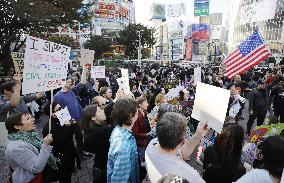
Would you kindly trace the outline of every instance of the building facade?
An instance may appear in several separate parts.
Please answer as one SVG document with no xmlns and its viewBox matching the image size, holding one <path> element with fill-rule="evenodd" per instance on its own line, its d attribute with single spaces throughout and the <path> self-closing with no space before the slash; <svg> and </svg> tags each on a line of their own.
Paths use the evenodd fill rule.
<svg viewBox="0 0 284 183">
<path fill-rule="evenodd" d="M 91 10 L 94 16 L 93 16 L 92 20 L 93 34 L 100 35 L 112 32 L 116 32 L 120 30 L 125 26 L 126 26 L 131 23 L 135 23 L 135 5 L 133 1 L 134 0 L 93 0 L 93 5 L 91 8 Z"/>
<path fill-rule="evenodd" d="M 231 10 L 232 9 L 230 21 L 229 37 L 230 45 L 229 49 L 232 51 L 251 34 L 254 30 L 258 30 L 261 34 L 266 43 L 269 47 L 272 54 L 272 56 L 279 55 L 284 55 L 284 27 L 283 23 L 284 15 L 284 0 L 234 0 Z"/>
</svg>

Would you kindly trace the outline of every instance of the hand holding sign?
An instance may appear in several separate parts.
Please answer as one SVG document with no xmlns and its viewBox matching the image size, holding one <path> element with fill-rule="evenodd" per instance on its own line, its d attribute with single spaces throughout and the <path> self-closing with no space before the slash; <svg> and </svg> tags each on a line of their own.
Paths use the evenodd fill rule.
<svg viewBox="0 0 284 183">
<path fill-rule="evenodd" d="M 22 76 L 17 74 L 16 73 L 13 77 L 13 79 L 16 83 L 17 84 L 21 84 Z"/>
</svg>

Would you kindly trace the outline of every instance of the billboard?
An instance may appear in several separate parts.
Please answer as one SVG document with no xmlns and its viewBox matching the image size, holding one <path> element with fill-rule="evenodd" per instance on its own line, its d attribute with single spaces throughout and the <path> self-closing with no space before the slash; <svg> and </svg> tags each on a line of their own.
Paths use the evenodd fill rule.
<svg viewBox="0 0 284 183">
<path fill-rule="evenodd" d="M 154 19 L 166 20 L 166 6 L 163 4 L 152 4 L 151 9 L 151 20 Z"/>
<path fill-rule="evenodd" d="M 273 19 L 275 15 L 277 0 L 260 0 L 257 2 L 245 5 L 241 7 L 240 6 L 240 11 L 239 15 L 240 24 L 244 24 L 249 23 L 258 22 L 270 19 Z"/>
<path fill-rule="evenodd" d="M 222 13 L 213 13 L 215 14 L 210 14 L 210 25 L 222 25 Z"/>
<path fill-rule="evenodd" d="M 221 38 L 222 33 L 221 35 L 222 31 L 222 30 L 220 26 L 211 26 L 211 39 L 214 40 L 220 40 Z"/>
<path fill-rule="evenodd" d="M 186 60 L 192 60 L 192 39 L 187 39 L 186 42 Z"/>
<path fill-rule="evenodd" d="M 209 25 L 205 24 L 192 24 L 191 29 L 191 34 L 192 40 L 196 42 L 201 41 L 208 41 L 209 39 Z"/>
<path fill-rule="evenodd" d="M 209 0 L 195 0 L 194 3 L 194 16 L 208 16 L 209 14 Z"/>
<path fill-rule="evenodd" d="M 184 3 L 179 3 L 181 4 L 169 4 L 167 9 L 168 11 L 168 16 L 171 17 L 181 17 L 179 16 L 184 15 L 186 14 L 186 10 L 185 5 Z"/>
</svg>

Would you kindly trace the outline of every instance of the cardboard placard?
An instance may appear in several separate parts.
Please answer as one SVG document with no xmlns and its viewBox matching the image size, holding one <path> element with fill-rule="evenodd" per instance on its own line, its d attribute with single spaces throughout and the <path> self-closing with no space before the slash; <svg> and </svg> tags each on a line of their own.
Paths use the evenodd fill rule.
<svg viewBox="0 0 284 183">
<path fill-rule="evenodd" d="M 14 64 L 16 74 L 21 75 L 23 74 L 24 64 L 24 57 L 25 53 L 15 52 L 11 52 L 11 56 Z"/>
<path fill-rule="evenodd" d="M 91 77 L 95 79 L 98 78 L 105 78 L 105 66 L 93 66 L 91 69 Z"/>
<path fill-rule="evenodd" d="M 67 107 L 65 107 L 65 108 L 61 110 L 56 112 L 55 114 L 59 121 L 60 121 L 60 125 L 63 126 L 64 126 L 65 123 L 71 120 L 71 117 L 69 111 Z"/>
<path fill-rule="evenodd" d="M 80 66 L 91 65 L 93 65 L 94 56 L 95 52 L 94 50 L 84 49 L 81 52 L 81 57 L 79 58 Z"/>
<path fill-rule="evenodd" d="M 221 133 L 225 119 L 229 101 L 230 94 L 229 90 L 224 89 L 210 85 L 198 82 L 197 85 L 195 99 L 192 113 L 192 117 L 197 120 L 199 121 L 208 122 L 208 125 L 214 130 L 219 133 Z"/>
<path fill-rule="evenodd" d="M 249 138 L 251 143 L 256 143 L 254 142 L 262 141 L 266 138 L 273 135 L 279 135 L 284 130 L 284 123 L 280 123 L 278 124 L 268 125 L 256 126 L 252 132 Z"/>
<path fill-rule="evenodd" d="M 59 88 L 64 86 L 67 75 L 68 64 L 69 56 L 71 48 L 66 46 L 55 43 L 37 38 L 28 36 L 26 42 L 26 46 L 24 60 L 23 81 L 22 86 L 22 90 L 23 94 L 35 93 L 37 92 L 48 91 Z"/>
<path fill-rule="evenodd" d="M 201 82 L 201 76 L 202 74 L 201 67 L 197 67 L 199 68 L 194 68 L 194 81 L 195 85 L 197 82 Z"/>
</svg>

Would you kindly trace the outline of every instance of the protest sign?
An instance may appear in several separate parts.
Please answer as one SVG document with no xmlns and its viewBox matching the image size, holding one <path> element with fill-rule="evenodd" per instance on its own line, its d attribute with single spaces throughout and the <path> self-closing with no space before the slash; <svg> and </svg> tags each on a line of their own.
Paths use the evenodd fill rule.
<svg viewBox="0 0 284 183">
<path fill-rule="evenodd" d="M 105 66 L 93 66 L 91 69 L 91 77 L 95 79 L 98 78 L 105 78 Z"/>
<path fill-rule="evenodd" d="M 180 91 L 185 89 L 184 86 L 178 86 L 169 90 L 165 97 L 166 97 L 167 101 L 169 101 L 175 98 L 178 98 L 179 97 L 179 93 Z"/>
<path fill-rule="evenodd" d="M 24 54 L 26 53 L 15 52 L 11 52 L 11 56 L 14 64 L 16 74 L 22 75 L 23 74 L 24 62 Z"/>
<path fill-rule="evenodd" d="M 64 126 L 65 123 L 70 121 L 71 119 L 71 117 L 67 107 L 65 107 L 65 108 L 61 110 L 56 112 L 55 114 L 59 121 L 60 121 L 60 125 L 63 126 Z"/>
<path fill-rule="evenodd" d="M 131 93 L 129 83 L 129 78 L 128 69 L 121 69 L 122 77 L 117 79 L 118 84 L 120 89 L 123 90 L 126 94 L 130 94 Z"/>
<path fill-rule="evenodd" d="M 256 126 L 252 132 L 249 138 L 251 143 L 256 143 L 254 142 L 262 141 L 266 138 L 273 135 L 278 135 L 282 133 L 284 133 L 284 123 L 278 123 L 280 124 L 264 125 L 260 126 Z"/>
<path fill-rule="evenodd" d="M 94 56 L 95 52 L 94 50 L 84 49 L 81 52 L 81 57 L 79 58 L 80 66 L 91 65 L 93 65 Z"/>
<path fill-rule="evenodd" d="M 210 85 L 198 82 L 197 84 L 196 93 L 193 109 L 192 113 L 192 117 L 197 120 L 199 121 L 208 122 L 208 125 L 214 130 L 219 133 L 221 133 L 225 119 L 229 101 L 230 94 L 229 90 L 224 89 Z"/>
<path fill-rule="evenodd" d="M 23 80 L 22 89 L 22 93 L 26 94 L 44 91 L 47 91 L 62 87 L 64 86 L 67 75 L 68 63 L 70 51 L 71 48 L 63 45 L 40 39 L 34 37 L 28 36 L 26 42 L 26 46 L 24 60 Z"/>
<path fill-rule="evenodd" d="M 195 85 L 197 82 L 201 82 L 201 76 L 202 72 L 201 71 L 201 67 L 197 67 L 199 68 L 194 68 L 194 81 Z"/>
</svg>

